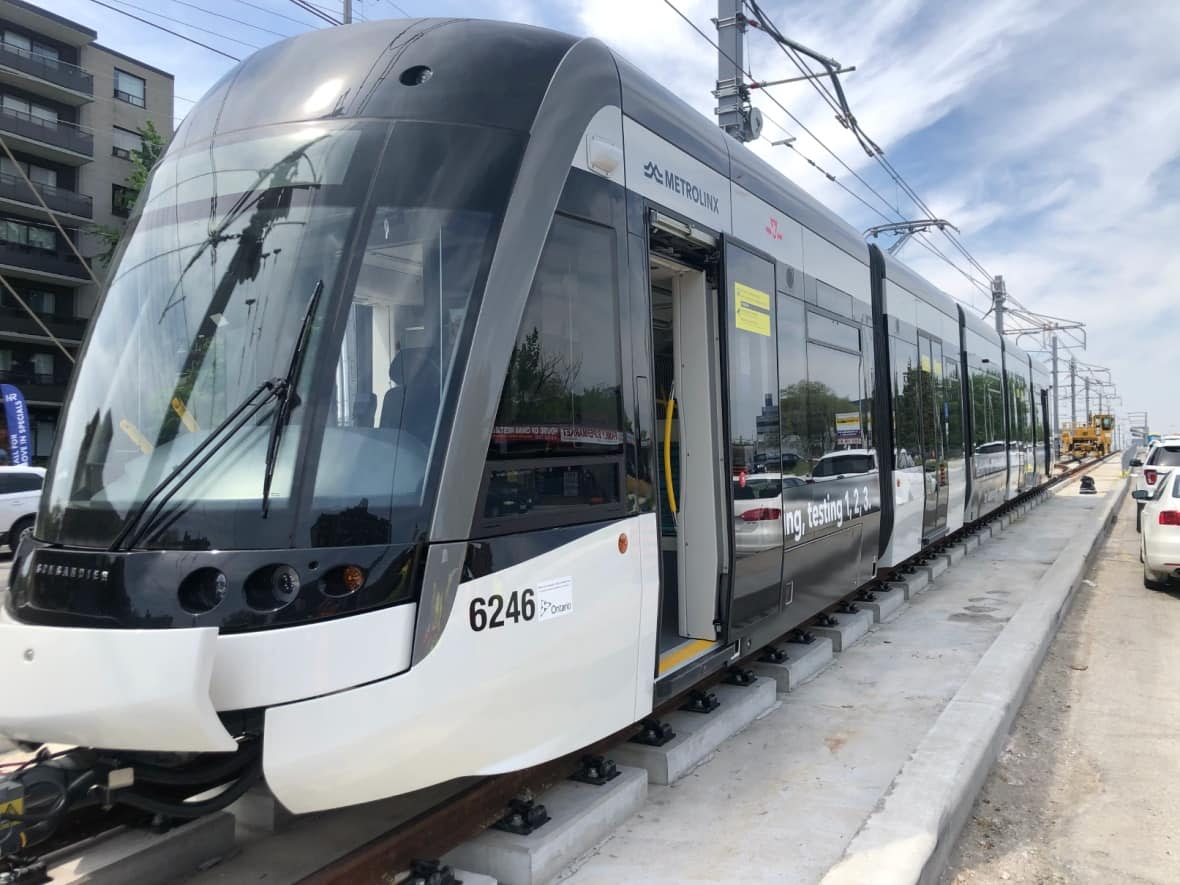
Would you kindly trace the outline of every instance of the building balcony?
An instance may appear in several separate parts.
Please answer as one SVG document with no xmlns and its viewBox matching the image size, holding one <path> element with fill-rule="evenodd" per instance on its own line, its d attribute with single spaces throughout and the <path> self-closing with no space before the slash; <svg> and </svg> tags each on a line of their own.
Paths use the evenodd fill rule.
<svg viewBox="0 0 1180 885">
<path fill-rule="evenodd" d="M 0 268 L 4 272 L 23 278 L 76 286 L 89 281 L 89 275 L 79 260 L 70 252 L 53 252 L 17 243 L 0 241 Z"/>
<path fill-rule="evenodd" d="M 69 371 L 56 371 L 51 374 L 41 374 L 27 369 L 13 369 L 11 370 L 0 370 L 0 381 L 17 387 L 21 392 L 25 400 L 31 405 L 48 404 L 61 405 L 64 401 L 69 380 Z"/>
<path fill-rule="evenodd" d="M 93 219 L 93 201 L 91 196 L 52 186 L 33 182 L 33 187 L 51 210 L 80 218 Z M 18 175 L 0 173 L 0 200 L 9 200 L 37 207 L 38 217 L 44 217 L 39 202 L 27 183 Z"/>
<path fill-rule="evenodd" d="M 44 56 L 0 41 L 0 81 L 19 86 L 23 90 L 67 104 L 77 106 L 93 101 L 93 75 L 85 69 L 61 60 Z"/>
<path fill-rule="evenodd" d="M 44 331 L 36 321 L 21 307 L 4 305 L 0 309 L 0 339 L 6 333 L 23 338 L 30 336 L 46 337 Z M 38 313 L 37 316 L 56 337 L 70 344 L 79 343 L 85 334 L 88 322 L 86 318 Z"/>
<path fill-rule="evenodd" d="M 48 158 L 64 164 L 77 166 L 91 161 L 93 157 L 93 136 L 71 123 L 44 119 L 11 108 L 0 108 L 0 131 L 11 137 L 11 145 L 28 154 Z"/>
</svg>

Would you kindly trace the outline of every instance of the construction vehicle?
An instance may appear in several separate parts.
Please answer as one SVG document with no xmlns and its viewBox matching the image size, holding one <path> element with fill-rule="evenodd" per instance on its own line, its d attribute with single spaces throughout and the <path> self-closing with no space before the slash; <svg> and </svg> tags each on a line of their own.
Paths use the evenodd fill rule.
<svg viewBox="0 0 1180 885">
<path fill-rule="evenodd" d="M 1114 427 L 1114 416 L 1106 413 L 1096 413 L 1091 415 L 1088 423 L 1084 424 L 1067 422 L 1063 425 L 1061 433 L 1061 452 L 1063 457 L 1071 456 L 1076 460 L 1089 456 L 1102 457 L 1111 453 Z"/>
</svg>

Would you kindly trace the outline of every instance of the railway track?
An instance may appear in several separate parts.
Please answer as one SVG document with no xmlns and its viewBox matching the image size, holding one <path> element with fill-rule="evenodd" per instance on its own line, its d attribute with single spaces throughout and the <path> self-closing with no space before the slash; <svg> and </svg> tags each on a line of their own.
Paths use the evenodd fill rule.
<svg viewBox="0 0 1180 885">
<path fill-rule="evenodd" d="M 641 732 L 644 723 L 638 723 L 575 753 L 529 769 L 488 778 L 347 853 L 301 880 L 299 885 L 364 885 L 370 883 L 409 885 L 447 885 L 449 873 L 435 859 L 515 812 L 509 806 L 515 800 L 529 801 L 549 787 L 576 774 L 587 757 L 598 757 L 610 747 Z M 1061 472 L 1048 483 L 1007 503 L 984 519 L 967 526 L 926 551 L 911 563 L 904 563 L 846 596 L 847 601 L 911 566 L 998 519 L 1031 497 L 1087 471 L 1118 452 L 1103 458 L 1089 458 L 1061 466 Z M 726 676 L 724 671 L 715 673 L 654 710 L 651 720 L 679 707 L 690 693 L 706 689 Z M 730 669 L 738 668 L 763 652 L 760 647 L 732 663 Z"/>
<path fill-rule="evenodd" d="M 527 816 L 530 800 L 554 785 L 573 776 L 590 761 L 597 765 L 607 749 L 635 736 L 666 713 L 681 706 L 689 694 L 710 688 L 733 670 L 756 658 L 767 645 L 733 660 L 727 670 L 717 671 L 682 693 L 659 705 L 648 719 L 620 731 L 575 752 L 532 768 L 481 779 L 452 797 L 401 822 L 384 833 L 355 848 L 300 880 L 301 885 L 347 885 L 374 883 L 408 885 L 448 885 L 448 871 L 434 860 L 472 837 L 512 815 Z M 166 828 L 167 823 L 140 813 L 115 810 L 105 815 L 80 815 L 34 853 L 0 864 L 0 885 L 42 881 L 47 859 L 121 826 Z M 880 583 L 896 576 L 997 519 L 1031 497 L 1083 473 L 1117 453 L 1101 458 L 1090 458 L 1058 465 L 1060 472 L 1049 483 L 1004 505 L 985 518 L 956 532 L 911 561 L 883 574 L 845 597 L 848 602 Z M 767 646 L 786 641 L 785 635 Z"/>
</svg>

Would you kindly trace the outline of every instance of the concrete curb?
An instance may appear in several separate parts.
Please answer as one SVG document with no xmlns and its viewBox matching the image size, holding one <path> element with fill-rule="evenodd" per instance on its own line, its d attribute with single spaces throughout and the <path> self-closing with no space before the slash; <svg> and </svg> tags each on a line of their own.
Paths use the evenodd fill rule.
<svg viewBox="0 0 1180 885">
<path fill-rule="evenodd" d="M 822 885 L 860 885 L 864 883 L 937 883 L 977 795 L 1001 749 L 1073 597 L 1111 527 L 1112 518 L 1126 493 L 1130 481 L 1123 479 L 1099 509 L 1099 518 L 1069 542 L 1039 581 L 1043 591 L 1020 607 L 897 775 L 882 800 L 846 848 L 843 858 L 823 877 Z"/>
</svg>

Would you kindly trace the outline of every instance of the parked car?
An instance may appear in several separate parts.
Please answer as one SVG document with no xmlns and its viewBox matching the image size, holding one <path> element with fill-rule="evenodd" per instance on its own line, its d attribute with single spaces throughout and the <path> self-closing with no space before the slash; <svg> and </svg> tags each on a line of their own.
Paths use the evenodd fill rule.
<svg viewBox="0 0 1180 885">
<path fill-rule="evenodd" d="M 819 458 L 813 467 L 811 477 L 817 481 L 833 479 L 851 475 L 869 473 L 877 470 L 876 455 L 874 451 L 865 449 L 848 449 L 828 453 Z"/>
<path fill-rule="evenodd" d="M 782 521 L 783 501 L 783 489 L 806 484 L 801 477 L 772 473 L 759 473 L 733 479 L 735 542 L 735 552 L 740 555 L 758 552 L 782 546 L 784 538 Z"/>
<path fill-rule="evenodd" d="M 1129 472 L 1131 476 L 1139 476 L 1142 471 L 1142 464 L 1146 459 L 1149 449 L 1147 446 L 1139 446 L 1131 456 Z"/>
<path fill-rule="evenodd" d="M 1141 508 L 1141 546 L 1140 557 L 1143 564 L 1144 585 L 1149 589 L 1163 589 L 1167 581 L 1180 578 L 1180 471 L 1173 470 L 1156 483 L 1156 487 L 1151 490 L 1136 490 L 1133 494 Z"/>
<path fill-rule="evenodd" d="M 0 467 L 0 544 L 6 544 L 14 553 L 23 534 L 32 530 L 36 513 L 39 506 L 45 473 L 44 467 Z"/>
<path fill-rule="evenodd" d="M 1166 436 L 1152 442 L 1145 459 L 1133 459 L 1130 466 L 1143 468 L 1135 480 L 1134 491 L 1155 491 L 1159 482 L 1170 474 L 1174 468 L 1180 466 L 1180 436 Z M 1137 531 L 1142 531 L 1142 516 L 1145 504 L 1138 494 L 1133 496 L 1137 498 Z"/>
</svg>

